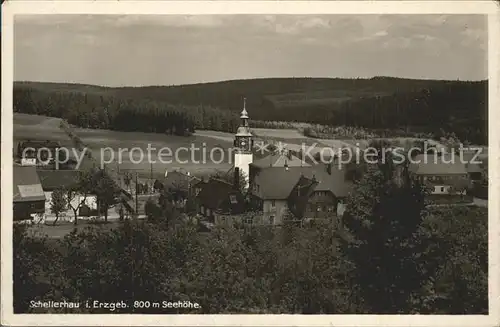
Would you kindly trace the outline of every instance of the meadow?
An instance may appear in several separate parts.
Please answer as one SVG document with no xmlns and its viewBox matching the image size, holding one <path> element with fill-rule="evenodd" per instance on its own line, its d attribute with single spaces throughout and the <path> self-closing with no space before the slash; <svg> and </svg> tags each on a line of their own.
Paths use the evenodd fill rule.
<svg viewBox="0 0 500 327">
<path fill-rule="evenodd" d="M 227 170 L 231 167 L 229 157 L 223 163 L 202 162 L 201 150 L 195 151 L 193 157 L 186 151 L 179 151 L 178 156 L 180 163 L 167 156 L 158 157 L 159 148 L 167 148 L 171 150 L 174 156 L 177 149 L 194 147 L 204 149 L 208 152 L 215 148 L 229 149 L 232 145 L 232 138 L 219 139 L 205 135 L 195 135 L 187 137 L 154 133 L 130 132 L 121 132 L 99 129 L 86 129 L 74 127 L 74 131 L 92 153 L 92 157 L 98 162 L 102 160 L 109 161 L 114 156 L 114 162 L 107 165 L 110 169 L 130 170 L 137 172 L 141 178 L 149 178 L 152 169 L 154 178 L 163 177 L 166 170 L 171 170 L 182 168 L 196 175 L 204 175 L 207 171 L 220 170 Z M 15 113 L 13 118 L 14 128 L 14 149 L 18 142 L 24 140 L 47 140 L 60 142 L 62 146 L 67 147 L 72 151 L 73 145 L 65 132 L 59 128 L 60 119 L 42 116 Z M 84 160 L 81 169 L 94 164 L 89 160 Z M 119 149 L 122 149 L 122 159 L 118 168 Z M 141 149 L 145 159 L 137 163 L 141 158 L 140 150 L 132 150 L 133 148 Z M 151 149 L 151 160 L 147 160 L 148 145 Z M 214 155 L 216 161 L 220 156 L 217 151 Z M 164 149 L 163 154 L 168 152 Z M 173 160 L 169 164 L 169 159 Z"/>
<path fill-rule="evenodd" d="M 99 162 L 106 162 L 106 169 L 137 172 L 140 179 L 145 180 L 164 176 L 166 170 L 182 169 L 198 176 L 212 174 L 215 170 L 226 171 L 231 168 L 233 159 L 230 155 L 229 150 L 232 146 L 235 134 L 225 132 L 205 130 L 198 130 L 190 136 L 179 136 L 156 133 L 130 132 L 123 132 L 100 129 L 92 129 L 73 127 L 74 131 L 92 153 L 92 157 Z M 275 142 L 283 142 L 287 149 L 298 152 L 302 150 L 304 144 L 308 149 L 311 145 L 316 145 L 309 153 L 313 156 L 325 148 L 330 149 L 364 147 L 368 146 L 368 140 L 352 139 L 318 139 L 304 136 L 299 130 L 288 129 L 252 128 L 256 141 Z M 14 148 L 20 140 L 46 140 L 57 141 L 72 151 L 73 145 L 65 132 L 59 126 L 62 119 L 36 115 L 14 113 Z M 414 141 L 418 138 L 392 138 L 395 144 L 402 144 L 408 141 Z M 94 165 L 93 161 L 84 158 L 81 169 L 89 168 Z M 210 154 L 215 148 L 224 149 L 224 159 L 220 164 L 221 154 L 219 150 L 213 152 L 213 162 L 210 158 Z M 151 148 L 151 160 L 148 159 L 148 147 Z M 434 145 L 441 147 L 440 143 L 430 140 Z M 207 160 L 203 160 L 202 152 L 206 153 Z M 198 150 L 188 152 L 192 146 Z M 158 151 L 164 148 L 162 157 Z M 168 153 L 166 149 L 170 149 L 171 157 Z M 186 150 L 177 150 L 182 148 Z"/>
</svg>

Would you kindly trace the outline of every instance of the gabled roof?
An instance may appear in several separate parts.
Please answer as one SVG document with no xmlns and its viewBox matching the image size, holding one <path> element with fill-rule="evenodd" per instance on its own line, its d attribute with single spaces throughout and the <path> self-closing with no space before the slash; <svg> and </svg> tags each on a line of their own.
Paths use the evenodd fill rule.
<svg viewBox="0 0 500 327">
<path fill-rule="evenodd" d="M 287 199 L 295 185 L 303 173 L 310 169 L 310 167 L 292 167 L 287 170 L 282 167 L 269 167 L 258 170 L 252 182 L 252 194 L 263 200 L 283 200 Z"/>
<path fill-rule="evenodd" d="M 197 184 L 198 187 L 202 187 L 197 197 L 200 204 L 206 207 L 214 210 L 217 209 L 222 201 L 235 191 L 232 184 L 225 181 L 218 179 L 212 178 L 204 184 Z"/>
<path fill-rule="evenodd" d="M 308 201 L 309 197 L 312 193 L 317 185 L 318 184 L 316 180 L 301 176 L 296 184 L 293 188 L 288 198 L 288 206 L 291 212 L 294 216 L 298 218 L 302 218 L 304 214 Z"/>
<path fill-rule="evenodd" d="M 52 191 L 56 189 L 61 187 L 65 188 L 69 188 L 77 185 L 79 180 L 79 176 L 81 173 L 81 171 L 75 170 L 38 170 L 37 172 L 40 179 L 41 184 L 44 191 Z"/>
<path fill-rule="evenodd" d="M 291 167 L 287 170 L 284 168 L 273 167 L 260 169 L 256 174 L 252 184 L 252 193 L 256 196 L 264 200 L 270 199 L 281 200 L 287 199 L 294 187 L 301 177 L 304 177 L 312 180 L 313 178 L 317 180 L 316 191 L 330 191 L 337 197 L 346 197 L 352 189 L 353 183 L 345 179 L 345 169 L 339 169 L 336 165 L 332 165 L 331 173 L 328 173 L 326 165 L 320 164 L 309 167 Z"/>
<path fill-rule="evenodd" d="M 167 173 L 167 176 L 164 178 L 163 183 L 168 190 L 168 188 L 177 189 L 183 191 L 188 191 L 189 187 L 191 187 L 202 180 L 196 177 L 181 171 L 172 171 Z"/>
<path fill-rule="evenodd" d="M 461 160 L 459 154 L 444 154 L 440 157 L 441 156 L 436 157 L 432 154 L 421 154 L 414 157 L 412 162 L 410 163 L 409 170 L 413 173 L 419 175 L 462 175 L 467 174 L 466 166 Z"/>
<path fill-rule="evenodd" d="M 352 191 L 354 184 L 350 181 L 345 180 L 346 169 L 339 168 L 336 164 L 332 164 L 331 168 L 332 169 L 328 170 L 326 165 L 319 164 L 311 171 L 318 183 L 315 188 L 315 191 L 328 191 L 332 193 L 337 197 L 345 197 Z M 312 179 L 313 175 L 304 175 Z"/>
<path fill-rule="evenodd" d="M 13 165 L 13 202 L 43 201 L 45 201 L 45 196 L 38 176 L 35 167 L 31 166 L 27 166 Z"/>
<path fill-rule="evenodd" d="M 225 214 L 240 214 L 246 211 L 246 207 L 245 198 L 242 193 L 236 190 L 232 190 L 225 196 L 221 198 L 221 199 L 215 208 L 217 212 Z"/>
</svg>

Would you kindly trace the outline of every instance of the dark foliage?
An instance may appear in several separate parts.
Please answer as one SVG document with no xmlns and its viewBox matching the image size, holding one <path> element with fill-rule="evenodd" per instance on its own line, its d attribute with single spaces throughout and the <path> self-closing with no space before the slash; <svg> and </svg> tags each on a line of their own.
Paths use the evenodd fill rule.
<svg viewBox="0 0 500 327">
<path fill-rule="evenodd" d="M 388 163 L 370 166 L 347 201 L 347 208 L 343 219 L 346 231 L 343 238 L 342 249 L 345 259 L 352 264 L 353 268 L 349 275 L 352 284 L 357 286 L 358 299 L 362 299 L 361 309 L 365 313 L 404 314 L 414 313 L 475 314 L 488 312 L 487 274 L 487 210 L 482 208 L 449 206 L 429 209 L 426 205 L 426 192 L 424 188 L 409 177 L 403 168 Z"/>
<path fill-rule="evenodd" d="M 183 135 L 198 129 L 207 129 L 234 132 L 239 123 L 238 115 L 241 110 L 243 97 L 247 97 L 247 104 L 256 127 L 290 127 L 286 122 L 303 122 L 335 126 L 363 127 L 382 131 L 400 129 L 429 133 L 439 137 L 453 132 L 462 140 L 482 144 L 487 144 L 487 81 L 476 82 L 419 80 L 380 77 L 371 79 L 279 78 L 231 81 L 191 85 L 109 88 L 88 85 L 22 82 L 14 83 L 14 108 L 15 112 L 30 113 L 66 118 L 70 123 L 83 127 L 104 128 L 126 131 L 156 132 Z"/>
<path fill-rule="evenodd" d="M 17 83 L 14 89 L 14 112 L 42 115 L 63 118 L 73 125 L 85 128 L 107 129 L 130 132 L 148 132 L 163 133 L 181 136 L 185 136 L 194 132 L 195 128 L 228 131 L 233 131 L 238 123 L 238 119 L 229 112 L 216 109 L 208 105 L 202 106 L 172 105 L 158 100 L 145 98 L 131 98 L 121 94 L 117 94 L 111 89 L 105 89 L 99 92 L 84 89 L 76 90 L 60 90 L 56 88 L 41 88 L 31 84 Z"/>
</svg>

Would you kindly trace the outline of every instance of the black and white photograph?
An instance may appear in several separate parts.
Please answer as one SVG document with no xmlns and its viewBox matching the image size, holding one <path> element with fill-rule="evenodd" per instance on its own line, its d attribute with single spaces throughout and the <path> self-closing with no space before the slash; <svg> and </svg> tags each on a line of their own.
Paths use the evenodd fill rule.
<svg viewBox="0 0 500 327">
<path fill-rule="evenodd" d="M 2 237 L 2 276 L 2 324 L 16 326 L 23 320 L 38 325 L 92 324 L 105 325 L 141 324 L 139 318 L 155 317 L 170 325 L 333 325 L 341 315 L 363 318 L 363 324 L 378 325 L 377 315 L 407 317 L 399 325 L 414 324 L 412 319 L 436 315 L 454 317 L 455 325 L 499 325 L 498 254 L 498 170 L 492 170 L 498 160 L 498 133 L 494 127 L 493 104 L 498 105 L 498 46 L 491 29 L 498 20 L 499 4 L 478 1 L 477 12 L 460 11 L 460 1 L 440 11 L 385 10 L 391 3 L 371 12 L 348 12 L 315 2 L 312 12 L 291 11 L 290 6 L 237 6 L 237 1 L 211 6 L 203 2 L 183 6 L 159 2 L 137 3 L 133 12 L 128 5 L 84 6 L 69 10 L 42 1 L 30 9 L 27 3 L 2 5 L 2 58 L 2 91 Z"/>
</svg>

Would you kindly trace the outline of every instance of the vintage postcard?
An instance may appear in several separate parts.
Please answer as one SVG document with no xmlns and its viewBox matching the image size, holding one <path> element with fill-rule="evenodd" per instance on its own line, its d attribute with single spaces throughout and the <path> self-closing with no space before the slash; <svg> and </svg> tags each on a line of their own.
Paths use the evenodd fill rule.
<svg viewBox="0 0 500 327">
<path fill-rule="evenodd" d="M 2 221 L 1 319 L 5 326 L 162 326 L 500 326 L 499 251 L 499 112 L 500 5 L 492 1 L 290 1 L 6 1 L 2 6 Z"/>
</svg>

